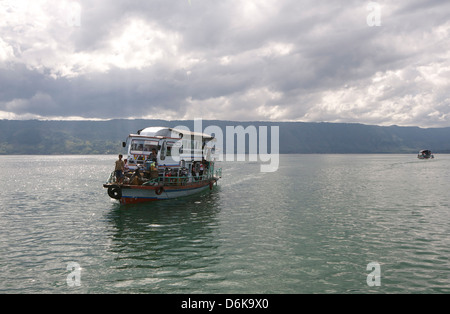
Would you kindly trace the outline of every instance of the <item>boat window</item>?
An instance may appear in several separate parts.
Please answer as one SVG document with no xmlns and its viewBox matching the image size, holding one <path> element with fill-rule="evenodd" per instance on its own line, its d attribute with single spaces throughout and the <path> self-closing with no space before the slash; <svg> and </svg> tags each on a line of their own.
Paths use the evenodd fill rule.
<svg viewBox="0 0 450 314">
<path fill-rule="evenodd" d="M 151 152 L 152 146 L 150 143 L 146 142 L 144 144 L 144 152 Z"/>
<path fill-rule="evenodd" d="M 157 149 L 157 142 L 155 141 L 150 141 L 139 139 L 133 139 L 130 146 L 130 151 L 135 154 L 139 154 L 148 155 L 150 154 L 153 148 Z"/>
<path fill-rule="evenodd" d="M 137 140 L 133 140 L 131 143 L 131 150 L 134 151 L 143 151 L 144 141 Z"/>
</svg>

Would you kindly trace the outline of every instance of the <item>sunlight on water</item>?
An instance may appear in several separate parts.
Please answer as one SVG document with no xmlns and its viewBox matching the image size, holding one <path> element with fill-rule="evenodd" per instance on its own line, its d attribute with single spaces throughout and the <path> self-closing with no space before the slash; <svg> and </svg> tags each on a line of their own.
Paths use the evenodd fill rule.
<svg viewBox="0 0 450 314">
<path fill-rule="evenodd" d="M 450 195 L 448 191 L 450 180 L 450 155 L 437 155 L 433 161 L 417 160 L 414 155 L 281 155 L 278 172 L 261 174 L 259 164 L 254 162 L 222 162 L 223 177 L 213 191 L 208 190 L 187 198 L 136 205 L 120 206 L 117 201 L 110 199 L 102 185 L 113 168 L 116 156 L 1 156 L 0 207 L 0 292 L 7 293 L 311 293 L 359 293 L 450 292 Z M 368 286 L 368 263 L 379 263 L 381 286 Z M 79 276 L 79 285 L 70 286 L 71 274 Z M 79 265 L 79 269 L 67 270 L 68 264 Z"/>
</svg>

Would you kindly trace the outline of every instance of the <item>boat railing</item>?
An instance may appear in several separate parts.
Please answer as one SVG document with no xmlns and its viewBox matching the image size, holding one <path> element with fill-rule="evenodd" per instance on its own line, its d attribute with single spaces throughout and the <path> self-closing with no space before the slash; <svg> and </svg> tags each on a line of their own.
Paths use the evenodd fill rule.
<svg viewBox="0 0 450 314">
<path fill-rule="evenodd" d="M 207 181 L 210 181 L 212 177 L 208 175 L 204 175 L 202 176 L 160 176 L 156 178 L 152 178 L 142 183 L 142 185 L 147 186 L 155 185 L 174 186 L 182 186 L 194 184 Z"/>
<path fill-rule="evenodd" d="M 220 168 L 215 170 L 211 169 L 207 171 L 201 175 L 183 175 L 179 176 L 175 175 L 164 175 L 162 174 L 152 178 L 144 171 L 141 173 L 144 175 L 137 175 L 134 172 L 129 172 L 125 174 L 125 179 L 123 184 L 128 185 L 136 185 L 151 186 L 155 185 L 174 186 L 182 186 L 200 183 L 203 182 L 208 182 L 216 178 L 221 178 L 222 174 L 222 169 Z M 107 181 L 107 184 L 113 184 L 117 181 L 115 175 L 115 171 L 112 171 Z M 137 176 L 137 179 L 133 178 Z"/>
</svg>

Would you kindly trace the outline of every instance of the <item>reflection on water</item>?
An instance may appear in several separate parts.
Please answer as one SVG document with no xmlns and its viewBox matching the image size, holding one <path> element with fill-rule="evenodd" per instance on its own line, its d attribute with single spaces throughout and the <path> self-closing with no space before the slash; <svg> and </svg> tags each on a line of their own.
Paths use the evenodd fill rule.
<svg viewBox="0 0 450 314">
<path fill-rule="evenodd" d="M 186 292 L 193 292 L 188 283 L 192 280 L 205 280 L 217 278 L 209 269 L 220 260 L 218 250 L 220 243 L 218 236 L 219 221 L 217 216 L 220 211 L 218 204 L 220 197 L 219 191 L 217 187 L 213 192 L 207 191 L 185 198 L 168 201 L 163 201 L 123 206 L 116 205 L 107 216 L 111 240 L 108 250 L 113 258 L 111 265 L 113 273 L 112 277 L 114 289 L 123 288 L 137 290 L 143 292 L 168 292 L 175 287 L 181 291 L 186 287 Z"/>
</svg>

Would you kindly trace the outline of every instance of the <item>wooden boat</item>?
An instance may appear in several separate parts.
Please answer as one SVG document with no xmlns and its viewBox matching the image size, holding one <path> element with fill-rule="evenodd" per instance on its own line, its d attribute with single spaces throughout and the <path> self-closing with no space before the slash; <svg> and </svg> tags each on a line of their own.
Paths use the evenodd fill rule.
<svg viewBox="0 0 450 314">
<path fill-rule="evenodd" d="M 431 152 L 430 150 L 422 150 L 419 152 L 417 157 L 420 159 L 433 159 L 434 157 L 434 156 Z"/>
<path fill-rule="evenodd" d="M 123 178 L 116 178 L 113 171 L 104 186 L 108 191 L 108 195 L 112 198 L 119 200 L 121 204 L 128 204 L 177 198 L 190 195 L 208 189 L 212 190 L 221 176 L 221 169 L 215 169 L 215 138 L 210 135 L 165 127 L 151 127 L 139 131 L 135 134 L 130 134 L 123 146 L 127 148 L 127 159 L 128 169 L 125 173 Z"/>
</svg>

